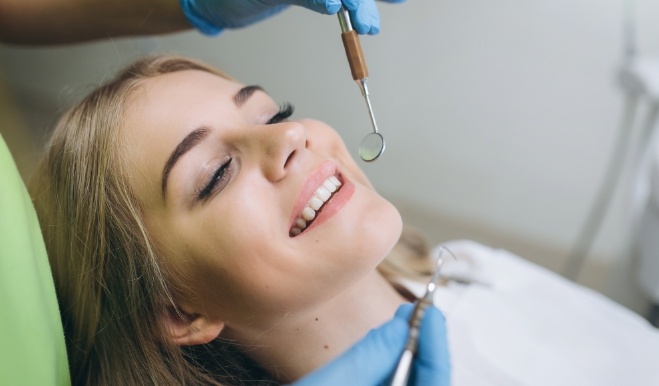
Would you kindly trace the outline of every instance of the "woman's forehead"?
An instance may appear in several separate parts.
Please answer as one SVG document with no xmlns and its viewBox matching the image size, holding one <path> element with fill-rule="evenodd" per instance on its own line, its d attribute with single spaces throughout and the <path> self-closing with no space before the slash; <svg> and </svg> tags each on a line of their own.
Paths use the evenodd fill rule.
<svg viewBox="0 0 659 386">
<path fill-rule="evenodd" d="M 156 76 L 145 80 L 128 101 L 125 113 L 125 120 L 129 132 L 139 128 L 139 133 L 133 134 L 144 135 L 144 131 L 155 130 L 162 134 L 166 127 L 174 125 L 185 131 L 187 124 L 195 124 L 194 120 L 201 120 L 210 114 L 231 113 L 237 109 L 233 99 L 237 92 L 245 86 L 235 81 L 230 80 L 211 73 L 197 70 L 185 70 Z"/>
<path fill-rule="evenodd" d="M 225 94 L 231 96 L 244 85 L 236 81 L 224 78 L 216 74 L 199 70 L 184 70 L 160 75 L 145 80 L 142 85 L 145 92 L 149 93 L 153 92 L 157 95 L 173 96 L 175 101 L 188 94 L 200 94 L 206 92 L 212 92 L 215 94 Z"/>
</svg>

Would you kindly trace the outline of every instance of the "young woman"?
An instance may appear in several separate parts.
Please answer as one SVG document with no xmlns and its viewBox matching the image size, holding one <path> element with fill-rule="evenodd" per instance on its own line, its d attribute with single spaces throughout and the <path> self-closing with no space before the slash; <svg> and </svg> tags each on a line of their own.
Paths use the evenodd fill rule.
<svg viewBox="0 0 659 386">
<path fill-rule="evenodd" d="M 374 191 L 334 130 L 319 121 L 292 119 L 289 105 L 278 106 L 259 86 L 245 86 L 201 63 L 172 56 L 140 60 L 83 100 L 60 120 L 31 188 L 46 243 L 62 313 L 73 382 L 77 384 L 120 385 L 268 384 L 295 381 L 331 360 L 385 320 L 406 300 L 379 272 L 395 275 L 412 266 L 412 273 L 428 271 L 428 260 L 415 258 L 395 265 L 390 252 L 415 243 L 398 243 L 402 222 L 396 209 Z M 466 275 L 446 265 L 444 274 L 475 283 L 470 286 L 452 284 L 440 290 L 436 300 L 447 317 L 454 384 L 459 385 L 658 384 L 654 358 L 659 357 L 659 334 L 645 321 L 607 299 L 506 253 L 459 241 L 449 248 L 472 268 Z M 447 384 L 449 378 L 447 343 L 442 337 L 433 362 L 444 376 L 437 382 L 417 379 L 417 384 Z M 313 372 L 303 386 L 344 382 L 319 382 Z M 436 325 L 445 325 L 437 312 Z"/>
<path fill-rule="evenodd" d="M 396 209 L 376 192 L 350 156 L 338 134 L 324 123 L 310 119 L 290 120 L 292 106 L 276 104 L 259 86 L 246 86 L 201 63 L 177 57 L 155 57 L 136 62 L 69 111 L 58 124 L 31 188 L 49 254 L 64 323 L 73 382 L 79 384 L 247 384 L 262 381 L 291 382 L 330 361 L 371 329 L 389 319 L 405 300 L 376 269 L 395 245 L 401 233 L 401 219 Z"/>
</svg>

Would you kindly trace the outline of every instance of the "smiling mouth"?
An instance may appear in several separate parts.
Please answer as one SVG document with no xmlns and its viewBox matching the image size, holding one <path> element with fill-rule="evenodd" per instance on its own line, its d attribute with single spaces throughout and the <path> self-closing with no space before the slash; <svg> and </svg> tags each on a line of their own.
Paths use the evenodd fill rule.
<svg viewBox="0 0 659 386">
<path fill-rule="evenodd" d="M 299 215 L 295 220 L 289 232 L 289 237 L 295 237 L 302 233 L 308 228 L 325 205 L 341 188 L 342 184 L 338 176 L 329 176 L 317 189 L 312 197 Z"/>
</svg>

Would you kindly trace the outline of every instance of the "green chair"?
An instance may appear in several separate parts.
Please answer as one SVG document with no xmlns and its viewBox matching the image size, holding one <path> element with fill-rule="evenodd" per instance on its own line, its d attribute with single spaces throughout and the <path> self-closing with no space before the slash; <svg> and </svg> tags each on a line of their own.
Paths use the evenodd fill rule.
<svg viewBox="0 0 659 386">
<path fill-rule="evenodd" d="M 57 303 L 53 281 L 44 244 L 33 205 L 4 140 L 0 136 L 0 385 L 35 385 L 42 386 L 58 385 L 70 385 L 64 336 Z"/>
</svg>

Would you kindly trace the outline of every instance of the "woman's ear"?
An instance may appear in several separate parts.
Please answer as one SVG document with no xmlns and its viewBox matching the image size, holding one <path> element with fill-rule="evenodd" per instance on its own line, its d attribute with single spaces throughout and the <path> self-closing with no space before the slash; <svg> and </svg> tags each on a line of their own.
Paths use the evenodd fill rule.
<svg viewBox="0 0 659 386">
<path fill-rule="evenodd" d="M 208 343 L 216 338 L 220 333 L 226 324 L 222 321 L 215 321 L 211 320 L 205 315 L 194 313 L 188 313 L 180 309 L 169 306 L 167 310 L 165 318 L 170 339 L 177 345 L 196 345 Z"/>
</svg>

